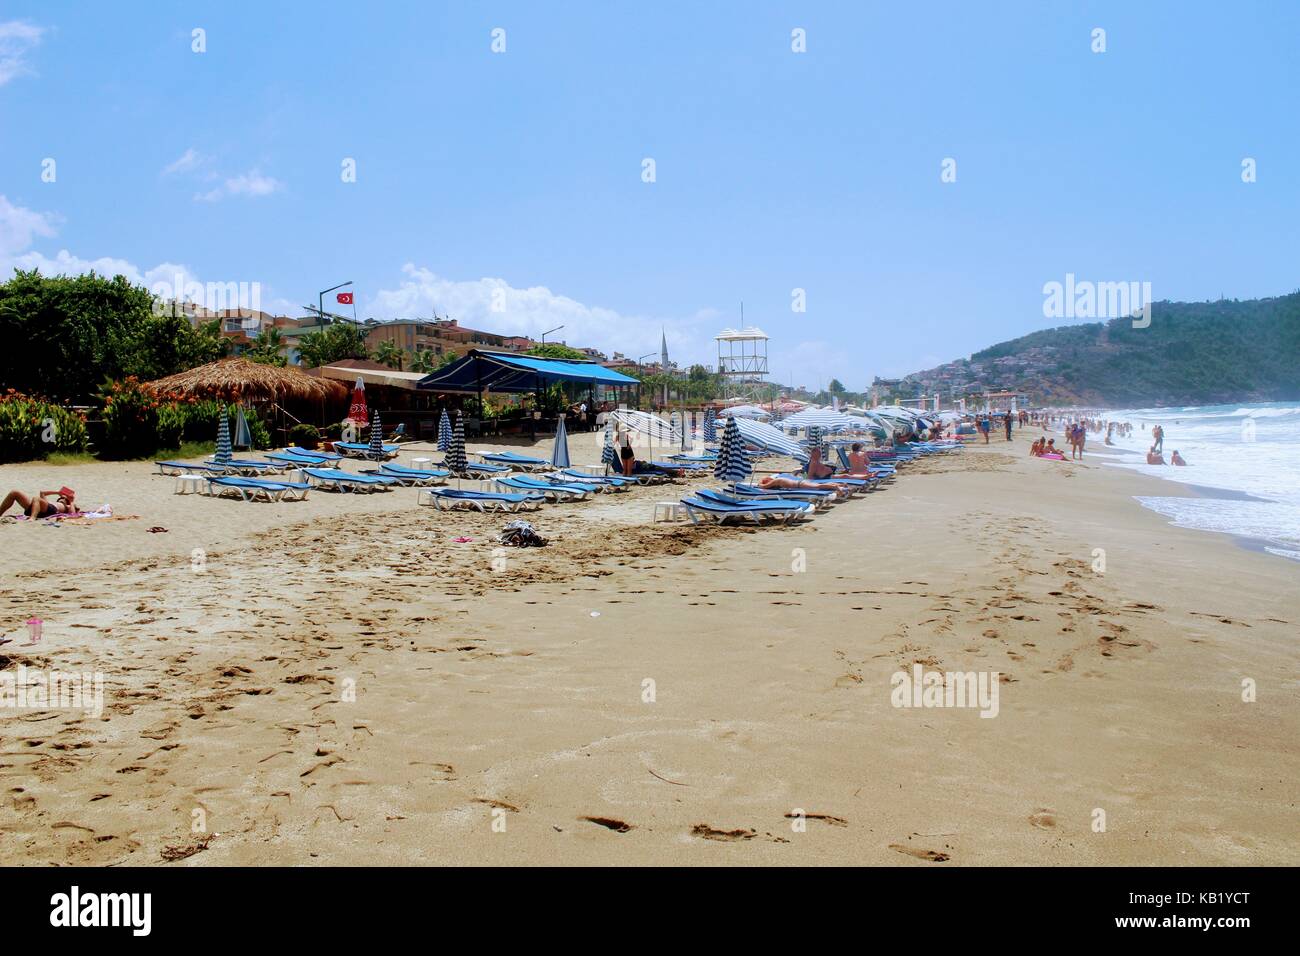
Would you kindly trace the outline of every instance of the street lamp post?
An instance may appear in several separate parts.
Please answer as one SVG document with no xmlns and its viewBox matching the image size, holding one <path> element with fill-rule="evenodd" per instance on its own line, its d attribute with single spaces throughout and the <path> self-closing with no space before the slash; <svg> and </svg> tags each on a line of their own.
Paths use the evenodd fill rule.
<svg viewBox="0 0 1300 956">
<path fill-rule="evenodd" d="M 644 359 L 660 354 L 656 352 L 654 353 L 648 353 L 645 355 L 638 358 L 637 363 L 640 369 L 644 374 Z M 640 383 L 638 383 L 637 389 L 638 401 L 638 406 L 640 402 Z"/>
<path fill-rule="evenodd" d="M 323 307 L 323 299 L 324 295 L 342 288 L 349 286 L 353 284 L 352 279 L 323 291 L 319 294 L 318 301 L 318 318 L 323 321 L 324 316 Z"/>
<path fill-rule="evenodd" d="M 546 336 L 562 329 L 566 326 L 562 325 L 542 333 L 541 338 L 541 344 L 545 345 Z"/>
</svg>

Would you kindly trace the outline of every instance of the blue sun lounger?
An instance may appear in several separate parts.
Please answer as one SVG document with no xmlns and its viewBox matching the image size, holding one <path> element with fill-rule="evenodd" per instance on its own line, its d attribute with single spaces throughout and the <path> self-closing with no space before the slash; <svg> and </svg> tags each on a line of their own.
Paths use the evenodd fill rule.
<svg viewBox="0 0 1300 956">
<path fill-rule="evenodd" d="M 531 476 L 511 476 L 493 478 L 494 484 L 526 493 L 535 493 L 544 495 L 550 500 L 582 500 L 599 491 L 599 487 L 593 484 L 569 483 L 554 481 L 547 481 Z"/>
<path fill-rule="evenodd" d="M 274 502 L 285 500 L 305 500 L 310 489 L 310 485 L 306 483 L 273 481 L 237 476 L 213 476 L 208 479 L 209 495 L 216 497 L 237 496 L 246 501 L 255 501 L 260 500 Z"/>
<path fill-rule="evenodd" d="M 454 509 L 476 509 L 482 512 L 491 511 L 503 511 L 514 512 L 525 508 L 536 507 L 545 499 L 543 495 L 531 493 L 507 493 L 474 491 L 440 487 L 436 488 L 421 489 L 417 497 L 417 503 L 424 504 L 424 496 L 429 495 L 429 503 L 439 510 Z"/>
<path fill-rule="evenodd" d="M 287 454 L 301 456 L 321 458 L 327 460 L 341 460 L 343 456 L 329 451 L 307 449 L 300 446 L 289 446 L 283 451 Z"/>
<path fill-rule="evenodd" d="M 375 475 L 352 474 L 341 469 L 327 468 L 304 468 L 304 473 L 316 487 L 325 488 L 337 491 L 365 492 L 371 493 L 377 490 L 385 490 L 398 483 L 397 479 Z"/>
<path fill-rule="evenodd" d="M 758 485 L 736 484 L 730 494 L 732 498 L 744 500 L 786 500 L 805 501 L 824 508 L 838 499 L 834 490 L 792 489 L 765 489 Z"/>
<path fill-rule="evenodd" d="M 551 462 L 545 459 L 508 452 L 483 453 L 478 456 L 485 461 L 499 465 L 504 465 L 515 469 L 526 470 L 534 470 L 552 468 Z"/>
<path fill-rule="evenodd" d="M 198 464 L 175 461 L 155 461 L 159 474 L 173 476 L 181 474 L 191 474 L 224 475 L 229 473 L 229 469 L 209 463 Z"/>
<path fill-rule="evenodd" d="M 579 471 L 575 469 L 563 469 L 557 474 L 586 483 L 607 485 L 616 489 L 623 489 L 637 483 L 635 479 L 619 475 L 595 475 Z"/>
<path fill-rule="evenodd" d="M 739 503 L 735 504 L 704 497 L 687 497 L 680 500 L 692 522 L 698 524 L 701 516 L 709 518 L 720 524 L 731 518 L 753 521 L 758 524 L 767 521 L 787 522 L 811 515 L 814 509 L 810 503 L 786 500 Z"/>
<path fill-rule="evenodd" d="M 376 474 L 383 477 L 390 477 L 396 479 L 400 484 L 408 486 L 424 486 L 442 484 L 452 473 L 445 470 L 417 469 L 386 463 L 380 465 L 378 469 L 363 469 L 363 474 Z"/>
<path fill-rule="evenodd" d="M 544 480 L 560 484 L 573 484 L 589 486 L 599 493 L 608 493 L 623 492 L 628 489 L 628 482 L 622 479 L 610 479 L 589 475 L 576 475 L 565 470 L 549 472 L 536 476 Z"/>
<path fill-rule="evenodd" d="M 226 469 L 227 471 L 251 477 L 262 475 L 283 470 L 285 465 L 276 461 L 266 460 L 238 459 L 232 458 L 229 462 L 219 463 L 212 459 L 205 460 L 205 464 Z"/>
<path fill-rule="evenodd" d="M 334 441 L 332 444 L 335 450 L 346 457 L 352 458 L 375 459 L 375 455 L 367 443 Z M 399 446 L 395 444 L 383 444 L 379 457 L 385 460 L 397 457 L 399 450 Z"/>
<path fill-rule="evenodd" d="M 473 474 L 488 475 L 508 473 L 513 470 L 510 466 L 485 463 L 468 462 L 464 470 L 464 474 Z M 442 467 L 446 467 L 445 460 Z"/>
<path fill-rule="evenodd" d="M 282 452 L 268 453 L 266 457 L 271 460 L 286 466 L 298 468 L 311 467 L 338 468 L 338 456 L 327 458 L 319 456 L 314 453 L 304 454 L 286 451 Z"/>
</svg>

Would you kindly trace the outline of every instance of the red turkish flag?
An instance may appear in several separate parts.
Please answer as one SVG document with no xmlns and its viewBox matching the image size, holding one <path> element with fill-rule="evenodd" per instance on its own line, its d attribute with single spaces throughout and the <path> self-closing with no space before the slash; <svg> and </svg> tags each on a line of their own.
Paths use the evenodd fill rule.
<svg viewBox="0 0 1300 956">
<path fill-rule="evenodd" d="M 353 304 L 353 293 L 349 292 L 344 293 L 339 293 L 336 295 L 336 299 L 339 304 Z"/>
</svg>

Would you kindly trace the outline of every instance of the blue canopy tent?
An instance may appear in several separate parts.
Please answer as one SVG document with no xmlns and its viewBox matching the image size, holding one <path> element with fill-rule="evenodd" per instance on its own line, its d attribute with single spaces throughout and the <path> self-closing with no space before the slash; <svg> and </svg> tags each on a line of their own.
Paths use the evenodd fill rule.
<svg viewBox="0 0 1300 956">
<path fill-rule="evenodd" d="M 509 393 L 537 393 L 539 400 L 542 389 L 558 382 L 588 384 L 592 404 L 596 385 L 619 387 L 640 386 L 638 380 L 590 361 L 562 360 L 502 351 L 472 349 L 459 359 L 418 381 L 416 388 L 422 390 L 477 392 L 481 402 L 485 391 Z"/>
</svg>

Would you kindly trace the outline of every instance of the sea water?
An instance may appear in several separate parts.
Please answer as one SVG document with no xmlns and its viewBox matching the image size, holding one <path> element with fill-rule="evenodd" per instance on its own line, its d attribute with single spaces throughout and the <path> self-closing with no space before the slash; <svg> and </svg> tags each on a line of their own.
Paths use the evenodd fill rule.
<svg viewBox="0 0 1300 956">
<path fill-rule="evenodd" d="M 1132 423 L 1134 433 L 1127 437 L 1114 436 L 1112 449 L 1103 445 L 1104 435 L 1088 435 L 1087 451 L 1109 457 L 1108 464 L 1199 487 L 1187 496 L 1137 496 L 1142 505 L 1168 517 L 1178 526 L 1239 535 L 1262 541 L 1269 552 L 1300 562 L 1300 403 L 1232 404 L 1228 405 L 1125 409 L 1099 414 L 1104 420 Z M 1187 467 L 1148 465 L 1144 458 L 1153 441 L 1150 431 L 1156 423 L 1164 427 L 1163 455 L 1168 462 L 1176 449 L 1188 463 Z M 1114 453 L 1122 449 L 1133 454 Z"/>
</svg>

